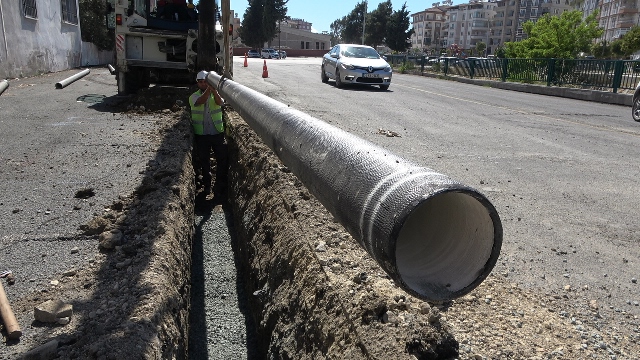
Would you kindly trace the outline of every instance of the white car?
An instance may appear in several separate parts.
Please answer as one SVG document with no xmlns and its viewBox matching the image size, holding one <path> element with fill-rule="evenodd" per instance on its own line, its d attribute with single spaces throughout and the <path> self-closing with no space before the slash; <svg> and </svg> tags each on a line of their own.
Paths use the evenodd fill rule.
<svg viewBox="0 0 640 360">
<path fill-rule="evenodd" d="M 261 58 L 266 59 L 279 59 L 279 56 L 278 51 L 272 48 L 266 48 L 261 50 Z"/>
<path fill-rule="evenodd" d="M 390 85 L 392 74 L 392 68 L 379 54 L 374 48 L 365 45 L 349 44 L 337 44 L 327 53 L 323 57 L 321 68 L 321 78 L 322 82 L 327 83 L 329 79 L 335 80 L 336 87 L 340 88 L 346 84 L 358 84 L 377 85 L 383 90 L 387 90 Z"/>
</svg>

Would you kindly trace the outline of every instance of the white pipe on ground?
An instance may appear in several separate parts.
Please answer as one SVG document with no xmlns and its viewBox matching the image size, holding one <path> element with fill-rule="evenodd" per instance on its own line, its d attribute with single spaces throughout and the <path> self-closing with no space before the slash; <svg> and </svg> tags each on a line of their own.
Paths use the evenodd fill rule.
<svg viewBox="0 0 640 360">
<path fill-rule="evenodd" d="M 90 69 L 86 69 L 82 71 L 55 84 L 56 89 L 61 89 L 74 82 L 90 73 Z"/>
</svg>

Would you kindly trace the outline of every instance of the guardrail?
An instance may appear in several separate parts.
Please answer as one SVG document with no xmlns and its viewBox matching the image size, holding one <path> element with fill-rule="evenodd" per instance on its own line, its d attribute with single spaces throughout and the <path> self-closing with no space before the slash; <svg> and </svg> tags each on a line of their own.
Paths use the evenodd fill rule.
<svg viewBox="0 0 640 360">
<path fill-rule="evenodd" d="M 417 57 L 405 55 L 386 55 L 387 61 L 394 67 L 401 66 L 419 68 L 421 72 L 427 72 L 452 76 L 459 76 L 471 78 L 544 85 L 548 86 L 575 87 L 599 90 L 609 90 L 616 94 L 619 90 L 633 90 L 640 81 L 640 61 L 632 60 L 562 59 L 544 59 L 470 58 L 460 59 L 451 57 L 435 58 L 424 56 Z"/>
</svg>

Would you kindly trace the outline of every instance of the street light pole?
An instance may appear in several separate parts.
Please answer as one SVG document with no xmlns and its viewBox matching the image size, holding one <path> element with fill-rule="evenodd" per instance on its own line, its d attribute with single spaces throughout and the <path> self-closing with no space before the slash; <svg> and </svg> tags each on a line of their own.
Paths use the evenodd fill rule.
<svg viewBox="0 0 640 360">
<path fill-rule="evenodd" d="M 363 46 L 365 42 L 365 31 L 366 21 L 367 5 L 367 1 L 365 1 L 364 4 L 363 24 L 362 44 Z"/>
</svg>

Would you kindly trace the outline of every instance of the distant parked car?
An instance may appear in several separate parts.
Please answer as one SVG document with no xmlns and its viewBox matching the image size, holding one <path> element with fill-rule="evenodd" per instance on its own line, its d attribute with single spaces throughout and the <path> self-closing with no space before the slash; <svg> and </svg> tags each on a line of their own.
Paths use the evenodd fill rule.
<svg viewBox="0 0 640 360">
<path fill-rule="evenodd" d="M 256 50 L 252 49 L 247 52 L 247 56 L 250 58 L 260 58 L 261 56 L 259 52 Z"/>
<path fill-rule="evenodd" d="M 278 52 L 281 59 L 285 59 L 287 56 L 286 51 L 282 50 L 279 50 Z"/>
<path fill-rule="evenodd" d="M 271 48 L 266 48 L 261 50 L 261 58 L 266 59 L 279 59 L 279 55 L 277 51 L 275 49 Z"/>
<path fill-rule="evenodd" d="M 637 84 L 633 97 L 632 110 L 632 116 L 635 121 L 640 122 L 640 83 Z"/>
<path fill-rule="evenodd" d="M 327 83 L 330 78 L 336 81 L 336 87 L 340 88 L 346 84 L 360 84 L 377 85 L 383 90 L 387 90 L 390 85 L 392 74 L 392 68 L 379 54 L 375 49 L 369 46 L 353 44 L 337 44 L 330 51 L 323 56 L 321 68 L 321 78 L 322 82 Z"/>
</svg>

